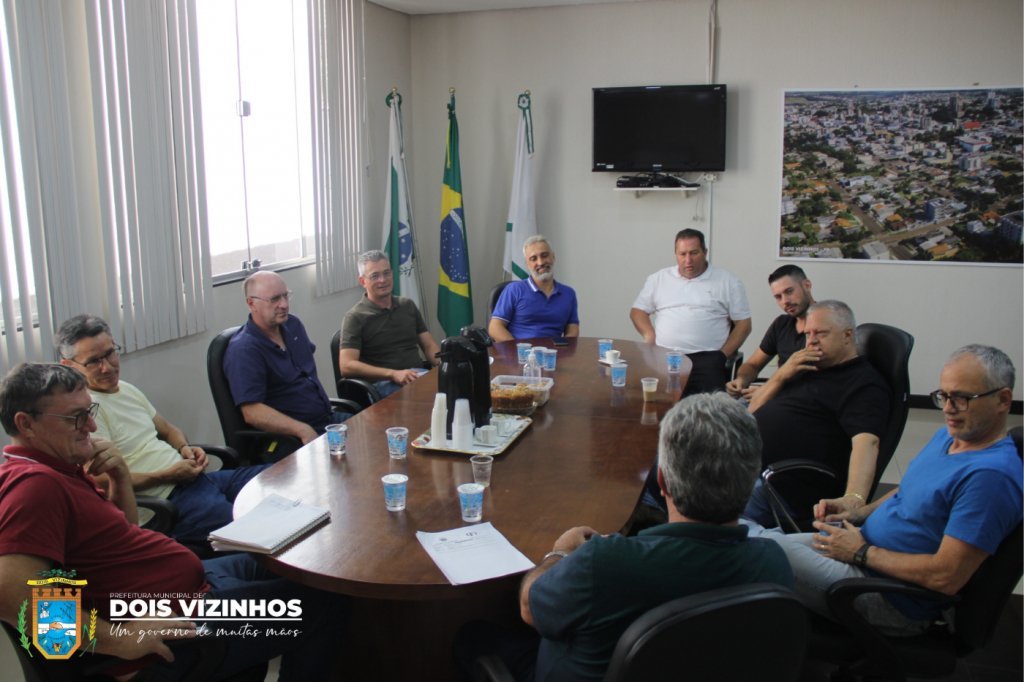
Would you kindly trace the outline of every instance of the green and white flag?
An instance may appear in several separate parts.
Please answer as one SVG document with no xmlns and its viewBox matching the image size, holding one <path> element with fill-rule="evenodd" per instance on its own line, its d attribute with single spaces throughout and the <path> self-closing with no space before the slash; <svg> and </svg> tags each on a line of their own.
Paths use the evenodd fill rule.
<svg viewBox="0 0 1024 682">
<path fill-rule="evenodd" d="M 383 250 L 388 256 L 394 276 L 394 295 L 410 298 L 423 313 L 419 290 L 414 238 L 412 230 L 410 202 L 404 155 L 404 144 L 401 117 L 401 95 L 393 91 L 385 98 L 390 110 L 389 143 L 389 159 L 383 223 Z"/>
<path fill-rule="evenodd" d="M 515 163 L 509 211 L 506 227 L 504 261 L 504 269 L 514 277 L 524 279 L 530 275 L 523 256 L 522 247 L 526 239 L 537 234 L 535 200 L 532 169 L 532 157 L 534 150 L 530 92 L 524 92 L 518 96 L 517 105 L 521 112 L 517 133 Z"/>
</svg>

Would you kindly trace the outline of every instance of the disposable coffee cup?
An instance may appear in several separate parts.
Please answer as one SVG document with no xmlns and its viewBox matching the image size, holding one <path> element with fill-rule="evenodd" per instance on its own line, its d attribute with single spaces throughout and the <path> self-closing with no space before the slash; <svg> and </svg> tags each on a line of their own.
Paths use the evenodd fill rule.
<svg viewBox="0 0 1024 682">
<path fill-rule="evenodd" d="M 528 343 L 516 343 L 518 363 L 521 365 L 526 363 L 528 358 L 529 353 L 532 348 L 532 344 Z"/>
<path fill-rule="evenodd" d="M 460 503 L 462 520 L 466 522 L 478 522 L 482 520 L 482 513 L 484 486 L 478 483 L 466 483 L 459 485 L 457 489 Z"/>
<path fill-rule="evenodd" d="M 486 488 L 490 485 L 493 462 L 493 457 L 489 455 L 474 455 L 471 460 L 474 482 L 481 485 Z"/>
<path fill-rule="evenodd" d="M 643 400 L 646 402 L 651 402 L 655 400 L 658 386 L 658 378 L 653 377 L 641 378 L 643 394 Z"/>
<path fill-rule="evenodd" d="M 543 351 L 543 369 L 546 371 L 552 372 L 556 371 L 558 350 L 546 348 Z"/>
<path fill-rule="evenodd" d="M 386 474 L 381 479 L 383 484 L 385 500 L 385 504 L 388 511 L 401 511 L 406 508 L 407 486 L 408 476 L 401 474 Z"/>
<path fill-rule="evenodd" d="M 326 428 L 328 447 L 330 455 L 335 456 L 344 455 L 346 451 L 347 431 L 347 424 L 329 424 Z"/>
<path fill-rule="evenodd" d="M 627 364 L 622 362 L 617 362 L 611 366 L 611 381 L 613 387 L 623 387 L 626 385 L 627 369 Z"/>
<path fill-rule="evenodd" d="M 613 345 L 613 341 L 610 339 L 598 339 L 598 360 L 604 360 L 608 350 L 612 349 Z"/>
<path fill-rule="evenodd" d="M 681 372 L 683 351 L 677 349 L 673 349 L 666 352 L 667 369 L 670 374 L 677 374 Z"/>
<path fill-rule="evenodd" d="M 613 365 L 619 361 L 620 357 L 620 350 L 610 349 L 605 353 L 605 361 L 610 364 Z"/>
<path fill-rule="evenodd" d="M 389 453 L 390 457 L 394 459 L 404 459 L 407 453 L 408 433 L 408 429 L 404 427 L 391 427 L 386 430 L 386 435 Z"/>
<path fill-rule="evenodd" d="M 492 425 L 486 425 L 476 429 L 476 437 L 478 442 L 485 445 L 493 445 L 497 443 L 498 434 L 496 426 Z"/>
</svg>

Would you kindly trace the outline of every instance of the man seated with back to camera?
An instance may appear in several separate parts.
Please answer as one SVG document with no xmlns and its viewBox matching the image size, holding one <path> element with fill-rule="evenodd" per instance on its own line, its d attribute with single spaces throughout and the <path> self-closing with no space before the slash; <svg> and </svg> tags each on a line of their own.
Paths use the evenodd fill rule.
<svg viewBox="0 0 1024 682">
<path fill-rule="evenodd" d="M 55 341 L 62 364 L 75 367 L 84 375 L 92 398 L 99 405 L 95 418 L 98 436 L 113 442 L 129 467 L 133 488 L 137 493 L 168 499 L 174 503 L 178 513 L 171 535 L 180 542 L 204 543 L 211 531 L 233 521 L 233 502 L 243 487 L 267 465 L 243 467 L 207 472 L 208 459 L 203 449 L 189 443 L 183 431 L 161 416 L 142 392 L 133 385 L 120 379 L 121 358 L 120 349 L 113 339 L 109 325 L 99 317 L 83 314 L 66 320 L 58 330 Z"/>
<path fill-rule="evenodd" d="M 519 595 L 522 620 L 535 629 L 513 632 L 485 623 L 470 623 L 457 636 L 456 653 L 463 670 L 468 671 L 475 657 L 487 653 L 500 656 L 518 681 L 601 680 L 620 636 L 633 621 L 649 610 L 671 600 L 717 588 L 759 582 L 792 585 L 792 572 L 783 554 L 763 539 L 748 537 L 746 527 L 737 523 L 760 467 L 760 440 L 755 421 L 737 401 L 721 393 L 693 395 L 680 401 L 665 416 L 660 426 L 657 480 L 668 505 L 668 523 L 641 531 L 638 536 L 602 535 L 587 526 L 570 529 L 555 541 L 552 550 L 524 578 Z"/>
<path fill-rule="evenodd" d="M 339 369 L 343 376 L 371 381 L 381 397 L 385 397 L 414 381 L 425 372 L 424 363 L 436 365 L 439 348 L 415 303 L 410 299 L 394 295 L 394 274 L 391 262 L 382 250 L 370 250 L 358 256 L 359 283 L 365 291 L 361 299 L 345 316 L 342 322 L 339 352 Z"/>
<path fill-rule="evenodd" d="M 766 332 L 756 351 L 737 370 L 736 377 L 725 386 L 730 395 L 749 399 L 758 388 L 750 386 L 775 355 L 781 367 L 792 354 L 806 347 L 805 328 L 808 308 L 815 302 L 812 295 L 812 284 L 800 267 L 793 265 L 785 265 L 778 268 L 769 275 L 768 281 L 771 292 L 777 304 L 785 312 L 775 319 Z"/>
<path fill-rule="evenodd" d="M 97 405 L 91 401 L 85 378 L 72 367 L 58 364 L 22 363 L 0 380 L 0 422 L 13 443 L 3 449 L 4 460 L 0 468 L 0 619 L 16 627 L 22 602 L 30 597 L 29 579 L 37 579 L 42 571 L 60 567 L 89 582 L 82 589 L 82 612 L 98 609 L 95 652 L 135 662 L 115 674 L 126 673 L 150 664 L 160 667 L 160 680 L 184 679 L 198 652 L 190 647 L 173 654 L 166 644 L 170 640 L 196 637 L 196 624 L 190 621 L 121 623 L 124 629 L 115 629 L 109 619 L 112 594 L 173 595 L 204 594 L 206 598 L 267 601 L 299 599 L 303 620 L 280 625 L 302 631 L 296 636 L 275 636 L 263 631 L 254 636 L 224 636 L 226 654 L 215 676 L 218 680 L 282 654 L 280 680 L 329 680 L 340 629 L 347 617 L 347 599 L 275 577 L 250 555 L 242 553 L 201 561 L 189 550 L 163 534 L 140 528 L 130 472 L 112 442 L 93 438 Z M 89 665 L 89 654 L 69 661 L 52 661 L 55 666 Z M 110 482 L 106 493 L 95 486 L 94 476 L 105 475 Z M 221 624 L 210 620 L 207 628 L 215 632 Z M 140 627 L 149 633 L 139 636 Z"/>
<path fill-rule="evenodd" d="M 968 345 L 955 351 L 941 370 L 939 388 L 930 395 L 945 416 L 945 424 L 910 463 L 897 488 L 875 502 L 851 510 L 833 500 L 821 500 L 814 508 L 816 533 L 790 535 L 753 528 L 751 532 L 776 540 L 787 553 L 796 577 L 796 592 L 807 607 L 826 617 L 831 616 L 824 597 L 830 586 L 843 578 L 882 575 L 900 579 L 951 596 L 960 591 L 983 562 L 1022 521 L 1022 464 L 1020 455 L 1006 430 L 1012 397 L 1016 371 L 1004 352 L 990 346 Z M 914 635 L 928 628 L 950 604 L 890 593 L 858 596 L 854 607 L 870 622 L 891 634 Z M 842 528 L 833 527 L 830 522 L 842 522 Z"/>
<path fill-rule="evenodd" d="M 828 466 L 836 475 L 835 487 L 844 495 L 827 501 L 837 509 L 850 511 L 865 504 L 874 482 L 880 440 L 888 421 L 890 399 L 887 384 L 867 359 L 859 355 L 856 336 L 856 323 L 852 310 L 841 301 L 827 300 L 809 306 L 805 327 L 807 347 L 792 355 L 752 397 L 748 408 L 757 420 L 763 443 L 763 466 L 787 459 L 808 459 Z M 776 477 L 772 483 L 787 505 L 787 511 L 808 510 L 821 498 L 823 477 L 817 474 L 794 471 Z M 766 526 L 775 525 L 767 493 L 759 479 L 743 516 Z"/>
</svg>

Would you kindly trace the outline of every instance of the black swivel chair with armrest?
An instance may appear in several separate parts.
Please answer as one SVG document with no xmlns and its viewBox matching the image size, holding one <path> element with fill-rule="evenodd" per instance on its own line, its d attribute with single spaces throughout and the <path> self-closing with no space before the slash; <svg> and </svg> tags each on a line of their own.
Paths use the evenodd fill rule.
<svg viewBox="0 0 1024 682">
<path fill-rule="evenodd" d="M 892 578 L 884 577 L 844 579 L 834 584 L 826 594 L 827 603 L 838 624 L 816 617 L 813 621 L 808 652 L 812 659 L 836 663 L 839 667 L 832 680 L 850 679 L 859 676 L 893 679 L 944 677 L 953 673 L 957 660 L 984 646 L 990 641 L 1011 594 L 1024 573 L 1022 527 L 1019 523 L 991 556 L 986 559 L 957 595 L 952 597 Z M 893 637 L 885 635 L 865 620 L 854 608 L 854 599 L 864 593 L 897 593 L 944 602 L 954 601 L 951 623 L 938 623 L 923 634 L 911 637 Z M 1021 455 L 1021 427 L 1016 427 L 1009 433 Z"/>
<path fill-rule="evenodd" d="M 790 589 L 771 583 L 754 583 L 716 589 L 673 600 L 649 610 L 630 625 L 619 638 L 604 678 L 604 682 L 673 682 L 684 679 L 692 682 L 760 679 L 782 682 L 799 679 L 805 652 L 808 623 L 805 609 Z M 513 677 L 499 657 L 488 655 L 477 658 L 474 679 L 480 682 L 513 682 Z"/>
<path fill-rule="evenodd" d="M 341 330 L 337 330 L 333 335 L 330 344 L 330 350 L 337 394 L 341 398 L 347 399 L 357 403 L 362 410 L 381 400 L 380 394 L 371 382 L 359 378 L 342 377 L 339 358 Z"/>
<path fill-rule="evenodd" d="M 864 356 L 885 380 L 889 390 L 890 405 L 885 430 L 881 435 L 873 482 L 868 496 L 870 500 L 902 437 L 909 411 L 910 382 L 909 377 L 909 358 L 914 345 L 914 338 L 909 333 L 892 326 L 875 323 L 867 323 L 857 326 L 857 338 L 860 355 Z M 777 461 L 765 469 L 761 474 L 777 523 L 787 532 L 800 532 L 808 529 L 811 518 L 811 508 L 795 510 L 799 517 L 792 518 L 781 503 L 781 497 L 772 482 L 777 475 L 781 481 L 788 472 L 814 472 L 821 480 L 821 494 L 817 494 L 818 499 L 841 496 L 844 491 L 836 489 L 837 473 L 817 462 L 800 459 Z"/>
<path fill-rule="evenodd" d="M 488 297 L 488 321 L 500 298 L 502 292 L 508 285 L 512 283 L 511 281 L 503 281 L 496 284 L 490 291 Z"/>
<path fill-rule="evenodd" d="M 224 357 L 231 338 L 241 329 L 239 325 L 224 330 L 213 339 L 208 347 L 207 362 L 208 378 L 212 395 L 226 444 L 251 462 L 260 462 L 265 460 L 264 454 L 272 450 L 279 454 L 283 451 L 290 452 L 301 446 L 299 440 L 291 436 L 271 433 L 253 428 L 245 422 L 240 408 L 235 405 L 223 366 Z M 357 403 L 344 399 L 331 399 L 331 405 L 335 412 L 354 414 L 361 409 Z"/>
</svg>

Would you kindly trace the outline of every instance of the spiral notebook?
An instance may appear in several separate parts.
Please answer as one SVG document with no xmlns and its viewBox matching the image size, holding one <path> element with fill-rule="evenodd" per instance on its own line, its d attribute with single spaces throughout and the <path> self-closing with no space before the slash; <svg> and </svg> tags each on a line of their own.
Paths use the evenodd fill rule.
<svg viewBox="0 0 1024 682">
<path fill-rule="evenodd" d="M 246 514 L 227 525 L 212 532 L 208 538 L 213 548 L 218 551 L 245 551 L 258 553 L 273 554 L 305 535 L 330 518 L 329 510 L 291 500 L 272 493 Z"/>
</svg>

